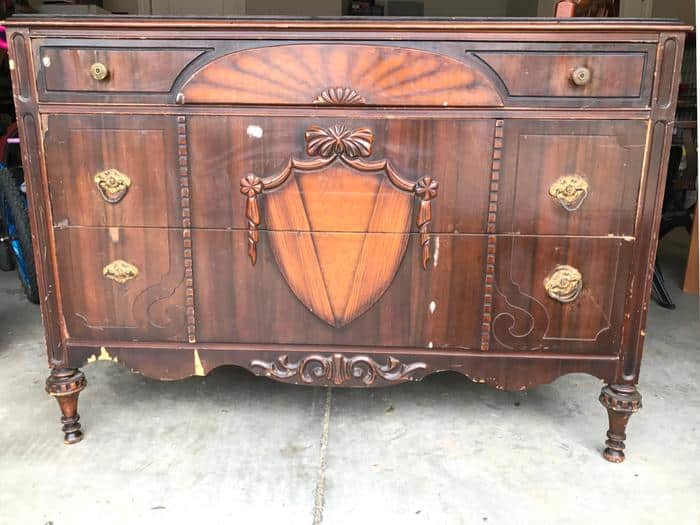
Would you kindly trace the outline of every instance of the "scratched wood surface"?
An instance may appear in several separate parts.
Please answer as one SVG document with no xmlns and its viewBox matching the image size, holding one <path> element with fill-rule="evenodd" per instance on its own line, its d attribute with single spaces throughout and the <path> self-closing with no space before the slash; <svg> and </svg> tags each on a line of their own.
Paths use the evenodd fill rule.
<svg viewBox="0 0 700 525">
<path fill-rule="evenodd" d="M 394 384 L 449 369 L 500 388 L 521 389 L 548 382 L 565 373 L 588 372 L 608 382 L 600 397 L 611 418 L 606 458 L 621 462 L 626 420 L 641 406 L 637 384 L 682 53 L 685 25 L 659 21 L 327 20 L 262 20 L 72 19 L 56 17 L 10 20 L 8 36 L 25 165 L 50 363 L 49 393 L 65 397 L 64 428 L 67 443 L 80 440 L 76 399 L 86 382 L 76 368 L 89 360 L 114 360 L 161 380 L 204 374 L 229 363 L 281 381 L 299 384 L 370 387 Z M 90 71 L 97 61 L 109 72 L 100 79 Z"/>
<path fill-rule="evenodd" d="M 505 128 L 505 140 L 509 147 L 504 149 L 503 176 L 499 200 L 501 205 L 498 217 L 498 231 L 506 233 L 605 236 L 609 235 L 634 236 L 640 183 L 646 143 L 647 122 L 641 121 L 619 120 L 585 122 L 539 121 L 521 120 L 508 122 Z M 560 178 L 574 175 L 583 180 L 587 187 L 586 194 L 569 206 L 552 197 L 549 190 Z"/>
<path fill-rule="evenodd" d="M 502 100 L 482 64 L 472 59 L 457 60 L 443 55 L 415 49 L 399 48 L 379 45 L 317 44 L 296 43 L 292 45 L 265 47 L 233 53 L 220 58 L 195 73 L 180 91 L 186 103 L 285 104 L 297 105 L 320 104 L 395 106 L 502 106 Z"/>
<path fill-rule="evenodd" d="M 102 339 L 186 341 L 184 265 L 180 231 L 151 228 L 115 228 L 65 228 L 56 231 L 56 246 L 58 274 L 64 288 L 75 292 L 61 295 L 69 337 L 80 339 Z M 125 282 L 118 282 L 106 276 L 104 270 L 109 264 L 120 260 L 134 266 L 139 274 Z"/>
<path fill-rule="evenodd" d="M 177 157 L 176 131 L 174 119 L 159 115 L 138 116 L 120 115 L 51 115 L 48 120 L 45 142 L 47 164 L 48 184 L 53 210 L 54 223 L 58 225 L 103 226 L 180 227 L 179 182 L 171 175 L 176 171 Z M 118 202 L 109 202 L 103 198 L 94 178 L 99 172 L 115 169 L 129 178 L 129 187 Z"/>
<path fill-rule="evenodd" d="M 127 46 L 110 48 L 86 46 L 82 47 L 64 47 L 42 46 L 37 50 L 42 63 L 43 84 L 47 92 L 87 92 L 91 91 L 104 92 L 126 92 L 130 91 L 148 93 L 169 92 L 178 75 L 183 68 L 204 51 L 195 49 L 157 49 L 139 48 L 131 44 Z M 103 63 L 108 69 L 106 81 L 95 79 L 90 74 L 90 66 L 95 63 Z"/>
</svg>

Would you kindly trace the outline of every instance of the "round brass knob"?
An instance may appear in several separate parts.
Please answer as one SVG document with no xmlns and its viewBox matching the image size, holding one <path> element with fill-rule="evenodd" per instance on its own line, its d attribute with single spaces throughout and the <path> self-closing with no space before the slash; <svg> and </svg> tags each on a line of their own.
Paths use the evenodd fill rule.
<svg viewBox="0 0 700 525">
<path fill-rule="evenodd" d="M 109 70 L 103 63 L 97 62 L 91 65 L 90 69 L 90 73 L 92 77 L 96 80 L 101 81 L 106 79 L 109 75 Z"/>
<path fill-rule="evenodd" d="M 571 77 L 574 84 L 578 86 L 585 86 L 590 82 L 592 74 L 590 69 L 586 67 L 577 67 L 572 73 Z"/>
</svg>

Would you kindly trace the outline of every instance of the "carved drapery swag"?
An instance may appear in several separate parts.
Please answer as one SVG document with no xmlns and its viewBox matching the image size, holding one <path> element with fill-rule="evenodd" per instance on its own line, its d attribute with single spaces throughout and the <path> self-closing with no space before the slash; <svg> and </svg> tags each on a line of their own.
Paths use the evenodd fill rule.
<svg viewBox="0 0 700 525">
<path fill-rule="evenodd" d="M 246 207 L 245 212 L 248 223 L 248 254 L 253 265 L 257 262 L 258 229 L 261 219 L 259 200 L 264 191 L 276 189 L 285 183 L 294 170 L 308 172 L 321 170 L 338 161 L 361 172 L 384 172 L 390 181 L 397 189 L 413 194 L 420 202 L 416 220 L 416 224 L 419 231 L 422 250 L 422 268 L 427 269 L 430 258 L 430 224 L 432 220 L 432 200 L 437 197 L 439 184 L 432 176 L 424 176 L 415 182 L 407 180 L 400 176 L 387 159 L 374 161 L 363 160 L 372 154 L 374 135 L 370 128 L 360 128 L 352 130 L 343 125 L 337 124 L 327 128 L 312 126 L 305 132 L 306 152 L 309 157 L 318 157 L 308 161 L 291 158 L 279 174 L 263 178 L 250 173 L 240 181 L 240 191 L 246 198 Z"/>
</svg>

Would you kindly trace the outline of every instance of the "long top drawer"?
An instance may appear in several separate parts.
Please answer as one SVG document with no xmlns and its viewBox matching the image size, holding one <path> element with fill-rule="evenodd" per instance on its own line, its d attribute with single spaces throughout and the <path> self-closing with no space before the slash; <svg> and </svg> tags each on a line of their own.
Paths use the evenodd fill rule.
<svg viewBox="0 0 700 525">
<path fill-rule="evenodd" d="M 613 107 L 642 108 L 650 105 L 656 46 L 648 43 L 556 43 L 522 44 L 515 42 L 490 45 L 472 42 L 448 42 L 392 41 L 321 43 L 303 40 L 266 42 L 250 41 L 193 43 L 156 40 L 64 39 L 46 39 L 34 40 L 39 96 L 44 102 L 89 101 L 118 102 L 147 101 L 176 104 L 194 104 L 327 106 L 464 108 L 469 107 Z"/>
</svg>

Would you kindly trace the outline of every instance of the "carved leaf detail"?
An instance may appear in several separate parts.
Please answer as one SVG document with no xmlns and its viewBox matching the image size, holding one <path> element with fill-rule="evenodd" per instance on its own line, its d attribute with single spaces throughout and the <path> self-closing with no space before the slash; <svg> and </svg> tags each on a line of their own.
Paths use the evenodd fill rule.
<svg viewBox="0 0 700 525">
<path fill-rule="evenodd" d="M 309 156 L 333 157 L 339 155 L 344 155 L 351 158 L 360 157 L 367 157 L 371 155 L 373 141 L 374 137 L 372 131 L 367 128 L 360 128 L 352 131 L 345 126 L 337 124 L 328 128 L 323 128 L 316 126 L 310 127 L 306 132 L 305 137 L 307 146 L 306 151 Z"/>
<path fill-rule="evenodd" d="M 265 375 L 282 380 L 300 381 L 306 384 L 323 384 L 346 385 L 352 383 L 358 383 L 364 386 L 371 386 L 380 378 L 389 383 L 406 381 L 414 378 L 414 373 L 427 368 L 426 363 L 418 362 L 407 365 L 402 363 L 396 358 L 389 356 L 386 364 L 381 364 L 367 356 L 358 356 L 348 357 L 342 354 L 337 353 L 329 356 L 319 355 L 311 355 L 292 363 L 287 355 L 283 355 L 274 361 L 267 361 L 255 360 L 251 362 L 251 367 Z"/>
<path fill-rule="evenodd" d="M 352 88 L 334 87 L 325 90 L 314 99 L 313 103 L 321 105 L 360 105 L 365 103 L 365 99 L 361 96 Z"/>
</svg>

